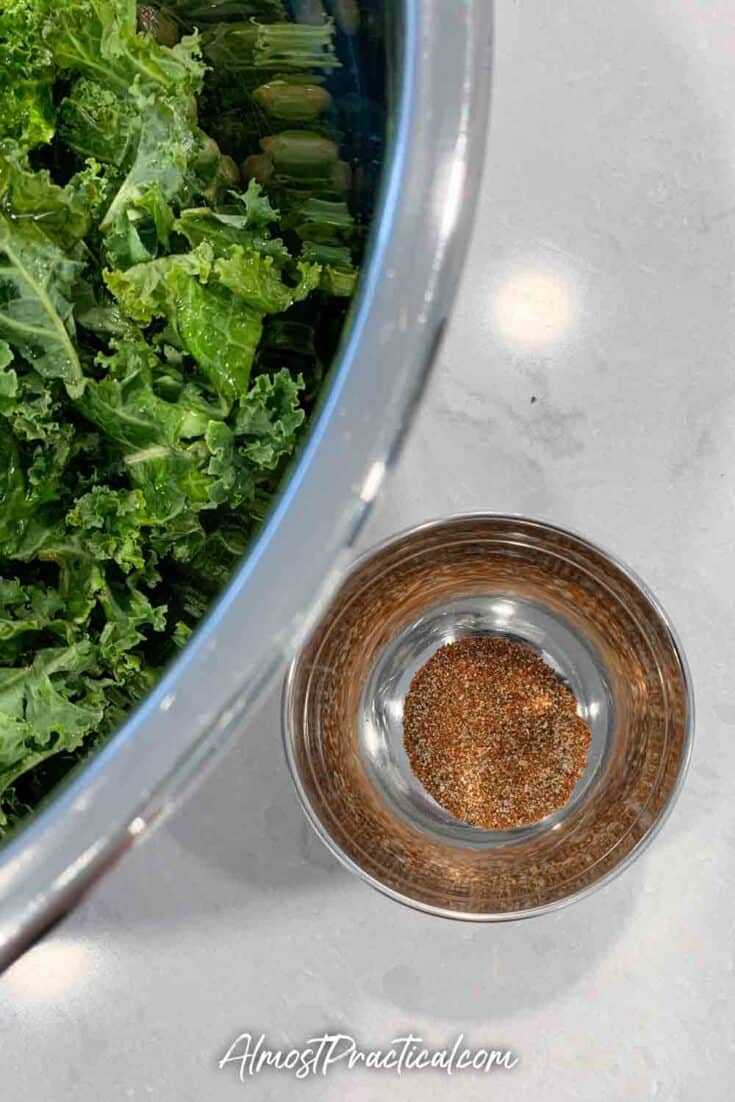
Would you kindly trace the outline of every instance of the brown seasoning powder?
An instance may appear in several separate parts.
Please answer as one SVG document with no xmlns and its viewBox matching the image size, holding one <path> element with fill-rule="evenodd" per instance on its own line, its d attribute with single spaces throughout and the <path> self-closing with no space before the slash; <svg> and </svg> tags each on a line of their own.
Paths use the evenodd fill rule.
<svg viewBox="0 0 735 1102">
<path fill-rule="evenodd" d="M 591 738 L 589 726 L 576 714 L 576 698 L 539 656 L 523 645 L 500 637 L 474 636 L 441 647 L 413 677 L 404 705 L 404 744 L 414 773 L 434 800 L 459 820 L 488 830 L 507 829 L 535 822 L 566 804 L 585 769 Z"/>
</svg>

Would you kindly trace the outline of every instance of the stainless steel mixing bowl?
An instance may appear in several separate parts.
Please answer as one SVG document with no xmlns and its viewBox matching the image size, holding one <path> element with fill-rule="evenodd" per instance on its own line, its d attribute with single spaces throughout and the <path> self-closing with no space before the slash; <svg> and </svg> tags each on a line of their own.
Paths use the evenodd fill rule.
<svg viewBox="0 0 735 1102">
<path fill-rule="evenodd" d="M 262 531 L 230 585 L 178 661 L 114 738 L 0 852 L 0 964 L 7 963 L 77 899 L 83 890 L 176 802 L 208 765 L 285 663 L 339 578 L 361 524 L 400 442 L 441 336 L 465 250 L 480 173 L 489 93 L 491 0 L 385 0 L 382 85 L 376 94 L 387 114 L 387 146 L 371 234 L 359 288 L 322 405 L 308 441 Z M 353 52 L 347 60 L 360 71 L 369 62 Z M 377 0 L 367 0 L 362 7 L 375 9 Z"/>
</svg>

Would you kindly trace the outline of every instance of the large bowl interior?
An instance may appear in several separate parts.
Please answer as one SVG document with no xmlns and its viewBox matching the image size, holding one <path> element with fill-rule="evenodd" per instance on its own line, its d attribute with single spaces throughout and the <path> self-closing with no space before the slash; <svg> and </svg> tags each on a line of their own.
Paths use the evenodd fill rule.
<svg viewBox="0 0 735 1102">
<path fill-rule="evenodd" d="M 393 897 L 438 914 L 475 919 L 502 919 L 537 913 L 581 895 L 627 865 L 662 820 L 683 779 L 691 735 L 692 704 L 685 664 L 673 633 L 655 600 L 628 571 L 583 539 L 541 523 L 508 517 L 472 516 L 428 525 L 395 539 L 361 561 L 349 575 L 292 666 L 286 688 L 284 722 L 288 758 L 303 803 L 318 832 L 343 861 Z M 567 807 L 537 824 L 506 832 L 482 831 L 456 821 L 433 802 L 411 775 L 402 750 L 401 723 L 402 701 L 414 670 L 442 643 L 477 630 L 519 638 L 537 649 L 572 688 L 594 735 L 587 769 Z"/>
</svg>

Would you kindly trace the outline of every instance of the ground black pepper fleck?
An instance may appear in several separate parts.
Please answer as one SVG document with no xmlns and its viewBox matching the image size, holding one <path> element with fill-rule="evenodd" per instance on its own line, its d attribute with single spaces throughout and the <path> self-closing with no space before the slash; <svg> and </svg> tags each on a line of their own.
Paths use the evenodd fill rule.
<svg viewBox="0 0 735 1102">
<path fill-rule="evenodd" d="M 471 636 L 441 647 L 413 677 L 404 705 L 404 744 L 414 773 L 432 797 L 458 819 L 486 829 L 507 829 L 535 822 L 566 804 L 585 768 L 591 739 L 590 727 L 577 715 L 574 695 L 539 656 L 525 645 L 499 637 Z"/>
</svg>

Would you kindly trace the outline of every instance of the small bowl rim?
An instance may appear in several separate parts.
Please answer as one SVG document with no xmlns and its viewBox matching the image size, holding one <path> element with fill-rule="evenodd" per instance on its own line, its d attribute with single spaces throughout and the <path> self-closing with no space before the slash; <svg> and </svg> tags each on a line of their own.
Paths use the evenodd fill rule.
<svg viewBox="0 0 735 1102">
<path fill-rule="evenodd" d="M 573 529 L 521 513 L 477 510 L 436 517 L 402 529 L 373 544 L 352 561 L 342 575 L 324 611 L 328 608 L 339 591 L 362 567 L 389 548 L 409 537 L 461 522 L 519 521 L 542 530 L 567 536 L 599 554 L 620 571 L 646 598 L 668 634 L 682 672 L 686 712 L 682 760 L 676 780 L 666 803 L 646 832 L 617 865 L 589 884 L 552 902 L 516 911 L 500 912 L 472 912 L 453 910 L 430 904 L 406 895 L 373 876 L 347 854 L 328 831 L 309 800 L 297 769 L 292 746 L 291 702 L 296 671 L 307 642 L 324 617 L 324 612 L 308 632 L 297 652 L 290 662 L 283 686 L 281 700 L 281 733 L 289 772 L 304 814 L 319 838 L 344 867 L 385 896 L 415 911 L 435 917 L 463 922 L 482 923 L 511 922 L 553 913 L 586 898 L 615 880 L 643 854 L 663 828 L 680 796 L 689 770 L 693 747 L 695 723 L 695 697 L 690 667 L 678 633 L 663 605 L 640 575 L 623 560 Z"/>
</svg>

